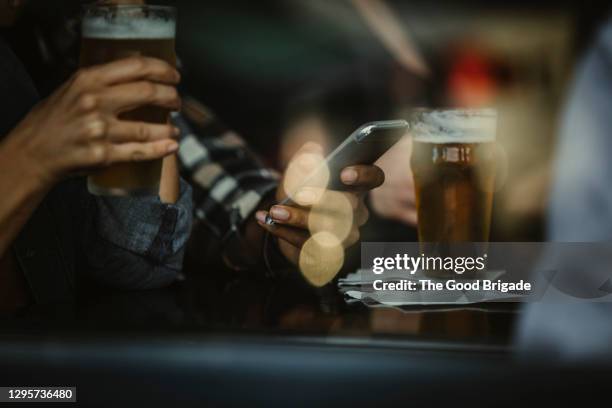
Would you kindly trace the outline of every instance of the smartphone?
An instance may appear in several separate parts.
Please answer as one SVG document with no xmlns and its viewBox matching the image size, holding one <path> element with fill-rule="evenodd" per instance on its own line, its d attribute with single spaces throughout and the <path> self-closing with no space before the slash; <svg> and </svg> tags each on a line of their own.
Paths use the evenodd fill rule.
<svg viewBox="0 0 612 408">
<path fill-rule="evenodd" d="M 367 123 L 358 128 L 327 156 L 320 166 L 313 170 L 311 174 L 304 179 L 300 186 L 306 186 L 311 179 L 326 165 L 329 169 L 330 179 L 328 185 L 329 190 L 343 190 L 347 188 L 340 180 L 340 173 L 346 167 L 353 165 L 371 165 L 376 161 L 406 134 L 409 124 L 404 120 L 387 120 Z M 284 205 L 291 204 L 293 201 L 290 195 L 278 204 Z M 266 219 L 266 224 L 274 224 L 274 220 L 268 215 Z"/>
</svg>

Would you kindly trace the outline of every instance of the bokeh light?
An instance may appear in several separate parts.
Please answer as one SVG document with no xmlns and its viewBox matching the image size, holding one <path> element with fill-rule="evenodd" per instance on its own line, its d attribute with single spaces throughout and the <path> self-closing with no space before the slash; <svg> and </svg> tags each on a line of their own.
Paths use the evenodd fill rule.
<svg viewBox="0 0 612 408">
<path fill-rule="evenodd" d="M 296 202 L 301 205 L 309 205 L 319 201 L 328 184 L 330 176 L 329 169 L 322 155 L 317 153 L 305 152 L 297 155 L 289 164 L 285 173 L 283 185 L 286 194 Z M 302 202 L 297 193 L 305 187 L 309 187 L 309 191 L 312 191 L 316 196 L 313 202 Z"/>
<path fill-rule="evenodd" d="M 319 232 L 326 232 L 334 235 L 340 243 L 347 238 L 352 228 L 354 216 L 352 205 L 346 195 L 340 192 L 327 190 L 323 193 L 319 202 L 312 207 L 308 221 L 308 226 L 313 237 L 317 237 Z M 320 245 L 325 245 L 325 242 L 321 242 Z"/>
<path fill-rule="evenodd" d="M 319 232 L 306 241 L 301 250 L 299 260 L 299 266 L 303 275 L 310 284 L 319 287 L 323 286 L 331 281 L 341 269 L 344 262 L 344 250 L 341 241 L 331 233 L 327 232 Z"/>
</svg>

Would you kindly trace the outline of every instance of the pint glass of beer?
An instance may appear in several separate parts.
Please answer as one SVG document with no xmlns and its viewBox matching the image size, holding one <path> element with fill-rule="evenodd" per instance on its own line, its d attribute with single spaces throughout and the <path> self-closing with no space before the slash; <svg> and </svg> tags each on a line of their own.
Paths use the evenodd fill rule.
<svg viewBox="0 0 612 408">
<path fill-rule="evenodd" d="M 482 252 L 482 244 L 479 248 L 469 245 L 455 243 L 486 243 L 489 237 L 496 165 L 495 148 L 497 113 L 492 109 L 456 110 L 428 110 L 420 109 L 413 112 L 411 119 L 411 130 L 413 138 L 413 151 L 411 161 L 415 187 L 418 218 L 418 234 L 422 250 L 429 255 L 447 256 L 460 254 L 464 255 L 468 252 Z"/>
<path fill-rule="evenodd" d="M 93 5 L 85 8 L 82 25 L 82 41 L 80 63 L 82 68 L 133 56 L 144 56 L 158 58 L 176 66 L 175 43 L 176 11 L 171 7 L 140 5 Z M 162 159 L 149 161 L 117 164 L 95 172 L 88 179 L 88 188 L 91 193 L 99 195 L 152 195 L 158 193 L 161 174 Z M 121 113 L 119 119 L 163 124 L 169 122 L 169 109 L 153 106 L 144 106 L 128 112 Z"/>
</svg>

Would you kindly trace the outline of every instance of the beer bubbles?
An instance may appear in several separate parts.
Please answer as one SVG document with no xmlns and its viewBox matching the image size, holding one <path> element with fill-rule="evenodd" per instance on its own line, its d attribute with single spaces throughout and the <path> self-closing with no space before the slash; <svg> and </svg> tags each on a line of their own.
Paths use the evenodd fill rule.
<svg viewBox="0 0 612 408">
<path fill-rule="evenodd" d="M 176 21 L 175 10 L 171 7 L 144 5 L 136 5 L 120 8 L 110 5 L 93 4 L 85 7 L 85 13 L 82 23 L 82 38 L 95 39 L 132 40 L 136 39 L 140 40 L 149 39 L 147 40 L 175 39 Z"/>
</svg>

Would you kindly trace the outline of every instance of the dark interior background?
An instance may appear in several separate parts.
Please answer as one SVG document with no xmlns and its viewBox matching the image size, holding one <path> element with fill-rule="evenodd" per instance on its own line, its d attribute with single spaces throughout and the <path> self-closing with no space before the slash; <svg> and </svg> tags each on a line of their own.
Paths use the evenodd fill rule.
<svg viewBox="0 0 612 408">
<path fill-rule="evenodd" d="M 532 114 L 534 136 L 521 129 L 507 131 L 528 140 L 539 138 L 531 153 L 517 153 L 520 159 L 509 171 L 507 184 L 497 193 L 491 240 L 537 241 L 544 238 L 546 187 L 544 181 L 535 204 L 525 209 L 514 205 L 522 200 L 521 185 L 553 159 L 557 118 L 575 61 L 591 43 L 598 27 L 609 17 L 610 4 L 573 1 L 463 1 L 441 2 L 387 0 L 387 5 L 422 53 L 433 74 L 427 81 L 401 69 L 390 53 L 367 25 L 349 0 L 275 0 L 271 1 L 223 0 L 195 1 L 155 1 L 176 6 L 179 11 L 177 47 L 184 75 L 183 91 L 201 100 L 227 124 L 240 133 L 270 166 L 283 167 L 279 152 L 284 131 L 302 116 L 316 114 L 327 125 L 336 143 L 359 125 L 370 120 L 386 119 L 397 115 L 398 107 L 425 106 L 458 106 L 449 85 L 455 70 L 461 70 L 463 58 L 470 55 L 472 43 L 487 43 L 476 60 L 483 62 L 488 82 L 493 81 L 493 106 L 504 94 L 515 98 L 514 105 Z M 69 0 L 53 1 L 31 0 L 18 25 L 5 33 L 35 81 L 42 96 L 50 92 L 76 68 L 78 53 L 78 14 L 83 1 Z M 414 230 L 375 217 L 363 238 L 371 240 L 409 240 L 415 238 Z M 520 49 L 530 50 L 531 43 L 511 36 L 521 32 L 526 20 L 534 31 L 533 40 L 538 40 L 540 28 L 562 39 L 542 47 L 554 57 L 542 56 L 538 48 L 521 53 Z M 516 33 L 496 42 L 491 39 L 500 32 Z M 530 106 L 548 106 L 545 115 L 535 112 Z M 517 115 L 515 122 L 530 123 Z M 527 101 L 525 94 L 537 95 Z"/>
</svg>

